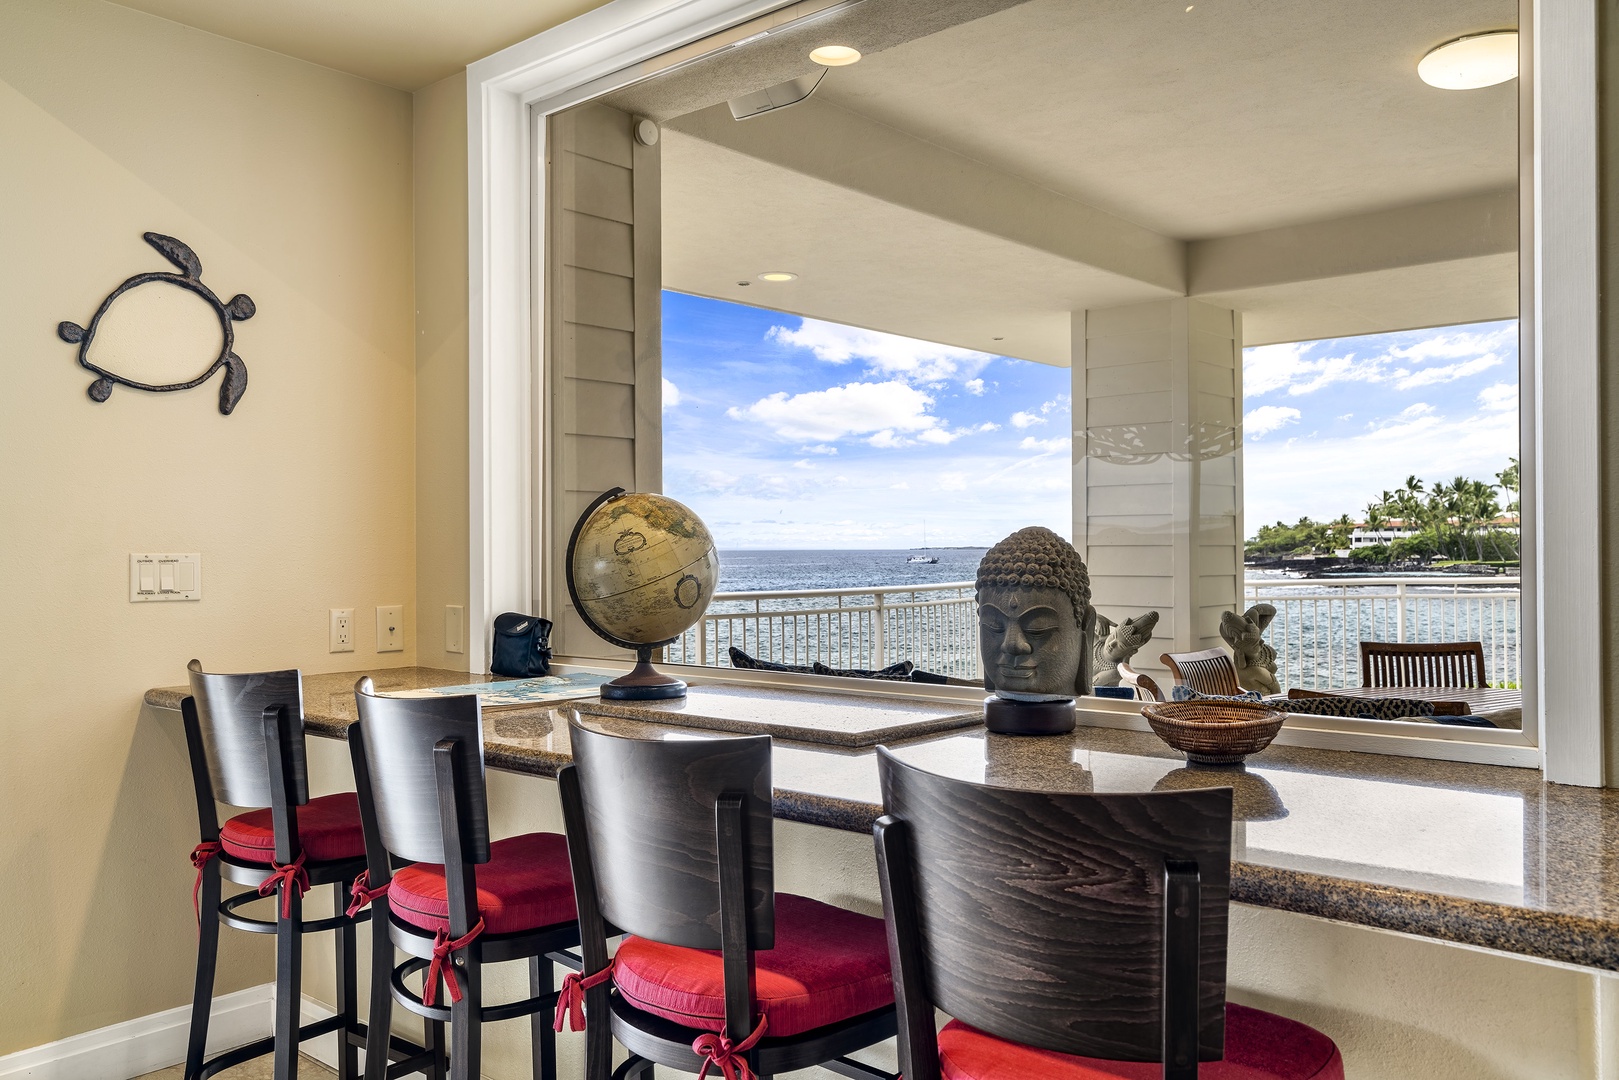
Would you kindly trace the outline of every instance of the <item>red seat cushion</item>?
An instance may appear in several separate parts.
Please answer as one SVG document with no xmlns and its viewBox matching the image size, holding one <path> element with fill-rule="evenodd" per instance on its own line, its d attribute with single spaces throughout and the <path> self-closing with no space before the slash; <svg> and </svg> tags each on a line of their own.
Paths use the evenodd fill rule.
<svg viewBox="0 0 1619 1080">
<path fill-rule="evenodd" d="M 297 831 L 306 859 L 312 862 L 337 861 L 361 857 L 366 853 L 356 793 L 345 792 L 312 799 L 296 810 Z M 273 861 L 275 840 L 270 808 L 265 808 L 238 815 L 225 823 L 220 831 L 220 844 L 225 853 L 238 860 L 268 865 Z"/>
<path fill-rule="evenodd" d="M 488 933 L 497 934 L 525 931 L 576 920 L 576 906 L 565 837 L 559 834 L 531 833 L 492 842 L 489 862 L 475 867 L 478 912 Z M 398 870 L 391 879 L 388 891 L 389 909 L 403 921 L 428 931 L 448 930 L 448 898 L 443 865 L 417 863 Z"/>
<path fill-rule="evenodd" d="M 1201 1063 L 1198 1073 L 1203 1080 L 1344 1080 L 1344 1066 L 1334 1041 L 1317 1030 L 1284 1017 L 1235 1004 L 1227 1005 L 1224 1061 Z M 1163 1075 L 1160 1063 L 1122 1062 L 1060 1054 L 1001 1040 L 953 1020 L 939 1034 L 941 1073 L 945 1080 L 1026 1080 L 1032 1076 L 1048 1080 L 1159 1080 Z"/>
<path fill-rule="evenodd" d="M 768 1034 L 773 1037 L 797 1034 L 891 1005 L 894 1000 L 884 921 L 784 892 L 775 897 L 775 948 L 756 952 L 756 997 L 768 1021 Z M 689 949 L 627 936 L 615 954 L 614 981 L 625 1000 L 643 1010 L 693 1028 L 718 1032 L 724 1028 L 724 982 L 721 952 Z"/>
</svg>

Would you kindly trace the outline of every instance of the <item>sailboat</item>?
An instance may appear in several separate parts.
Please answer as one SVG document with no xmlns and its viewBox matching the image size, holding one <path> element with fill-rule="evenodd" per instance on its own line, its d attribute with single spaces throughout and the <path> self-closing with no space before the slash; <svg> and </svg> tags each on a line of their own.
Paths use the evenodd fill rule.
<svg viewBox="0 0 1619 1080">
<path fill-rule="evenodd" d="M 928 549 L 926 534 L 926 525 L 924 521 L 923 531 L 924 533 L 924 552 L 919 554 L 914 554 L 908 558 L 907 562 L 913 564 L 937 564 L 939 561 L 938 557 L 931 554 Z"/>
</svg>

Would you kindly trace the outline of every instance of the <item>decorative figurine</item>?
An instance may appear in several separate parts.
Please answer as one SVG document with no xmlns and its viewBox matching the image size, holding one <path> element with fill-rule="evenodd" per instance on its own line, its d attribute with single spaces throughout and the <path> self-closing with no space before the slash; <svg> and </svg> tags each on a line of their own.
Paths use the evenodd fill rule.
<svg viewBox="0 0 1619 1080">
<path fill-rule="evenodd" d="M 1095 615 L 1091 634 L 1093 686 L 1117 686 L 1121 683 L 1118 665 L 1129 661 L 1137 651 L 1151 640 L 1154 629 L 1160 618 L 1159 611 L 1153 610 L 1115 624 L 1099 613 Z"/>
<path fill-rule="evenodd" d="M 978 565 L 975 593 L 979 609 L 981 653 L 986 689 L 993 693 L 986 701 L 986 726 L 993 732 L 1011 734 L 1058 734 L 1072 730 L 1075 724 L 1074 698 L 1090 693 L 1091 679 L 1089 624 L 1093 615 L 1087 571 L 1074 546 L 1047 528 L 1029 527 L 1017 531 L 989 550 Z"/>
<path fill-rule="evenodd" d="M 1281 689 L 1276 674 L 1276 650 L 1264 641 L 1262 635 L 1276 615 L 1276 610 L 1272 605 L 1261 603 L 1253 606 L 1240 616 L 1233 612 L 1226 612 L 1221 616 L 1220 634 L 1231 649 L 1238 683 L 1243 689 L 1268 694 L 1281 694 Z"/>
<path fill-rule="evenodd" d="M 223 367 L 225 373 L 219 392 L 219 412 L 228 416 L 239 402 L 247 386 L 247 366 L 234 352 L 234 323 L 254 317 L 256 304 L 245 294 L 238 294 L 226 302 L 201 281 L 202 265 L 192 248 L 175 238 L 149 231 L 142 238 L 178 269 L 179 273 L 155 271 L 138 274 L 125 280 L 104 299 L 86 327 L 67 320 L 58 324 L 57 333 L 63 341 L 78 345 L 78 363 L 98 376 L 87 389 L 88 397 L 97 402 L 106 402 L 116 384 L 151 392 L 168 392 L 188 389 L 201 384 Z M 220 348 L 201 373 L 186 381 L 161 385 L 141 382 L 99 366 L 91 358 L 91 347 L 102 321 L 122 293 L 149 284 L 165 284 L 191 291 L 210 306 L 219 322 L 222 338 Z"/>
</svg>

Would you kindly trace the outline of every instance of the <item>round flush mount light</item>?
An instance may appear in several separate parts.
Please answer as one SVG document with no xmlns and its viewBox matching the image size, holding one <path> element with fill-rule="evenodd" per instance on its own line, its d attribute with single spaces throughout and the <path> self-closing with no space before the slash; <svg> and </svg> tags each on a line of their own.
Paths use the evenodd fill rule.
<svg viewBox="0 0 1619 1080">
<path fill-rule="evenodd" d="M 1508 81 L 1518 76 L 1518 33 L 1514 30 L 1503 30 L 1461 37 L 1436 47 L 1423 57 L 1417 68 L 1419 77 L 1430 86 L 1450 90 L 1478 89 Z"/>
<path fill-rule="evenodd" d="M 789 282 L 797 279 L 798 275 L 790 272 L 782 271 L 768 271 L 758 275 L 760 281 L 775 283 Z"/>
<path fill-rule="evenodd" d="M 810 59 L 816 63 L 828 67 L 835 67 L 851 65 L 857 62 L 862 58 L 862 54 L 853 47 L 837 45 L 829 45 L 816 48 L 810 52 Z"/>
</svg>

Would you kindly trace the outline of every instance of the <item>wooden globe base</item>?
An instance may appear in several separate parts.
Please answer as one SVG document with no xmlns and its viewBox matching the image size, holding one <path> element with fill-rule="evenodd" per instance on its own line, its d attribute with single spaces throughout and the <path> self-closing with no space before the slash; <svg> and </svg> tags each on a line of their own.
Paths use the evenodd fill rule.
<svg viewBox="0 0 1619 1080">
<path fill-rule="evenodd" d="M 985 699 L 985 725 L 990 733 L 1017 735 L 1053 735 L 1071 733 L 1076 725 L 1076 708 L 1073 699 L 1049 701 L 1025 702 L 1005 699 L 992 695 Z"/>
<path fill-rule="evenodd" d="M 640 648 L 636 665 L 629 673 L 603 685 L 600 691 L 602 700 L 633 701 L 673 699 L 687 696 L 687 684 L 683 681 L 660 672 L 651 664 L 651 648 Z"/>
</svg>

